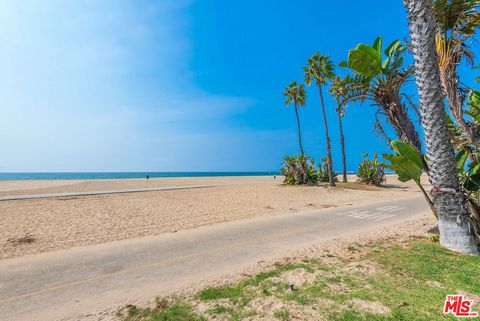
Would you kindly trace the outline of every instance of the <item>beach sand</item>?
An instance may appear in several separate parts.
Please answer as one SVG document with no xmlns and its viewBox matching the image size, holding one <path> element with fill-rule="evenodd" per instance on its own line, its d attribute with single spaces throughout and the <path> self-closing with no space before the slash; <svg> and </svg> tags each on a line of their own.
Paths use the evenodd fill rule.
<svg viewBox="0 0 480 321">
<path fill-rule="evenodd" d="M 396 180 L 394 176 L 389 176 L 387 188 L 368 187 L 364 190 L 360 189 L 332 188 L 314 186 L 282 186 L 282 177 L 253 177 L 170 178 L 80 181 L 0 181 L 0 195 L 35 194 L 67 192 L 80 192 L 140 188 L 150 188 L 174 186 L 209 185 L 222 185 L 217 187 L 197 189 L 145 192 L 96 196 L 64 197 L 45 199 L 6 201 L 0 201 L 0 259 L 4 259 L 43 252 L 118 240 L 173 232 L 205 225 L 269 215 L 293 215 L 301 211 L 326 208 L 336 206 L 347 206 L 408 196 L 419 193 L 418 189 L 410 183 L 405 184 Z M 350 180 L 354 181 L 355 177 L 351 175 Z"/>
</svg>

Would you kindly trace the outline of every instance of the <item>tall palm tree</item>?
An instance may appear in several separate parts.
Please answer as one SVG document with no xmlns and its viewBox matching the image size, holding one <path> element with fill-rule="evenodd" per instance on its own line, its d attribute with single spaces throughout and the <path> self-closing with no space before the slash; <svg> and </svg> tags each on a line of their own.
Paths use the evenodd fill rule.
<svg viewBox="0 0 480 321">
<path fill-rule="evenodd" d="M 449 111 L 462 131 L 467 142 L 480 150 L 480 128 L 478 124 L 472 121 L 467 121 L 464 117 L 463 105 L 467 92 L 467 88 L 461 88 L 457 68 L 464 57 L 469 64 L 473 65 L 473 57 L 468 42 L 474 35 L 476 28 L 480 26 L 479 0 L 433 0 L 433 8 L 436 25 L 436 33 L 435 37 L 441 83 L 448 102 Z"/>
<path fill-rule="evenodd" d="M 416 81 L 420 98 L 420 105 L 421 121 L 425 136 L 427 161 L 429 168 L 429 178 L 432 185 L 432 199 L 438 215 L 438 225 L 440 233 L 440 243 L 449 249 L 465 253 L 478 254 L 478 248 L 466 198 L 462 192 L 457 174 L 455 159 L 446 122 L 443 101 L 443 95 L 435 45 L 435 23 L 431 0 L 402 0 L 408 12 L 410 33 L 415 64 Z"/>
<path fill-rule="evenodd" d="M 410 78 L 413 73 L 413 68 L 403 68 L 404 55 L 406 48 L 401 44 L 399 40 L 394 41 L 383 51 L 386 57 L 382 61 L 382 38 L 378 37 L 372 46 L 365 44 L 359 44 L 356 48 L 350 49 L 347 61 L 340 63 L 340 66 L 348 68 L 353 72 L 353 76 L 347 76 L 344 80 L 344 87 L 345 93 L 342 97 L 343 103 L 369 100 L 380 109 L 376 112 L 377 117 L 384 116 L 395 131 L 398 139 L 410 144 L 420 153 L 422 153 L 421 142 L 417 131 L 408 113 L 407 105 L 401 91 L 402 87 Z M 378 126 L 378 121 L 376 127 L 380 129 L 380 133 L 384 133 L 383 128 Z"/>
<path fill-rule="evenodd" d="M 335 187 L 335 180 L 333 170 L 333 164 L 328 126 L 325 109 L 322 89 L 322 85 L 326 84 L 328 79 L 334 78 L 334 66 L 333 64 L 327 55 L 321 55 L 316 53 L 308 59 L 307 66 L 304 67 L 305 79 L 305 83 L 309 86 L 314 79 L 319 90 L 320 100 L 322 110 L 326 136 L 326 142 L 327 156 L 329 180 L 329 184 L 331 187 Z"/>
<path fill-rule="evenodd" d="M 345 106 L 341 102 L 341 98 L 344 93 L 343 90 L 343 79 L 339 76 L 335 76 L 332 81 L 329 91 L 334 97 L 337 103 L 336 111 L 338 116 L 340 136 L 342 153 L 343 177 L 343 182 L 347 182 L 346 160 L 345 141 L 343 132 L 343 128 L 342 119 L 344 115 L 345 110 Z"/>
<path fill-rule="evenodd" d="M 298 135 L 300 150 L 300 154 L 303 155 L 304 153 L 302 144 L 300 124 L 299 114 L 298 109 L 299 111 L 299 106 L 305 106 L 305 97 L 306 99 L 305 89 L 303 84 L 298 84 L 295 80 L 286 87 L 283 94 L 286 98 L 285 103 L 286 106 L 293 102 L 295 110 L 296 117 L 297 123 Z"/>
</svg>

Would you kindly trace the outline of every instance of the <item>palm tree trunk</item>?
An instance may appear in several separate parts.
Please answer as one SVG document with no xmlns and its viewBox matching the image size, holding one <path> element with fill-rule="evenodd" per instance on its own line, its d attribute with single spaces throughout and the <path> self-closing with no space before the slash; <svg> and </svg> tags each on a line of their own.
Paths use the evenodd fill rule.
<svg viewBox="0 0 480 321">
<path fill-rule="evenodd" d="M 318 84 L 320 97 L 323 116 L 324 124 L 325 126 L 326 138 L 327 158 L 328 162 L 329 184 L 329 186 L 334 187 L 336 186 L 334 178 L 333 170 L 333 166 L 331 150 L 330 139 L 328 131 L 328 127 L 325 109 L 323 96 L 322 89 L 320 84 Z"/>
<path fill-rule="evenodd" d="M 343 172 L 343 182 L 347 182 L 346 163 L 346 158 L 345 147 L 343 130 L 342 121 L 342 114 L 340 105 L 337 110 L 339 123 L 339 127 L 341 143 L 342 152 Z"/>
<path fill-rule="evenodd" d="M 427 160 L 429 168 L 429 178 L 432 185 L 432 200 L 438 215 L 438 225 L 440 233 L 440 243 L 447 248 L 464 253 L 478 254 L 478 246 L 475 238 L 473 224 L 471 220 L 466 196 L 462 193 L 457 175 L 454 155 L 446 122 L 443 101 L 443 93 L 440 78 L 435 45 L 435 23 L 430 0 L 403 0 L 408 11 L 410 32 L 415 63 L 415 71 L 421 106 L 421 120 L 425 135 L 427 154 Z"/>
<path fill-rule="evenodd" d="M 400 140 L 404 142 L 412 145 L 421 155 L 423 154 L 421 146 L 421 142 L 417 131 L 411 119 L 408 114 L 406 106 L 401 101 L 399 96 L 395 96 L 388 104 L 384 105 L 384 110 L 386 114 L 389 121 L 394 129 L 397 136 Z"/>
<path fill-rule="evenodd" d="M 301 136 L 300 123 L 298 109 L 298 105 L 295 101 L 295 110 L 297 123 L 298 135 L 300 150 L 300 154 L 303 155 L 304 153 L 303 149 Z"/>
</svg>

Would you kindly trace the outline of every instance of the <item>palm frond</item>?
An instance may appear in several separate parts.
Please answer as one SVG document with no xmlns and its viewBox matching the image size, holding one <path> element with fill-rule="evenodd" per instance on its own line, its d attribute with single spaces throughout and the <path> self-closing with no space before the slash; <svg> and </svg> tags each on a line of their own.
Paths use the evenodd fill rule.
<svg viewBox="0 0 480 321">
<path fill-rule="evenodd" d="M 373 133 L 377 136 L 385 139 L 390 149 L 392 149 L 392 145 L 391 144 L 392 140 L 387 134 L 383 127 L 382 123 L 381 118 L 385 116 L 382 110 L 379 109 L 375 114 L 375 123 L 373 131 Z"/>
<path fill-rule="evenodd" d="M 449 37 L 463 41 L 474 35 L 475 29 L 480 26 L 480 15 L 478 11 L 480 4 L 480 0 L 433 0 L 433 8 L 435 16 L 437 28 L 437 33 L 443 35 L 447 38 Z"/>
<path fill-rule="evenodd" d="M 364 77 L 360 75 L 355 75 L 353 76 L 347 76 L 339 83 L 337 85 L 340 89 L 337 101 L 340 106 L 344 106 L 348 103 L 357 101 L 362 102 L 366 100 L 369 95 L 369 91 L 371 88 L 369 82 L 365 81 Z"/>
<path fill-rule="evenodd" d="M 283 94 L 286 99 L 285 101 L 285 105 L 288 106 L 292 101 L 295 105 L 304 106 L 306 97 L 305 89 L 303 84 L 299 84 L 295 81 L 292 81 L 284 90 Z"/>
<path fill-rule="evenodd" d="M 305 79 L 305 83 L 309 86 L 314 79 L 318 85 L 325 84 L 328 79 L 332 79 L 334 76 L 334 65 L 328 55 L 322 55 L 316 52 L 308 59 L 307 64 L 304 68 Z"/>
</svg>

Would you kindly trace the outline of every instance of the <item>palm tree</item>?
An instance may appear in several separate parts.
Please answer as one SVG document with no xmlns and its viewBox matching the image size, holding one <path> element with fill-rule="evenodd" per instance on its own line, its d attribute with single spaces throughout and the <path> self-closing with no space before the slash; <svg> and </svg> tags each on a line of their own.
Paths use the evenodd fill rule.
<svg viewBox="0 0 480 321">
<path fill-rule="evenodd" d="M 421 142 L 417 131 L 411 119 L 408 114 L 407 106 L 404 97 L 401 92 L 402 87 L 410 78 L 413 73 L 413 68 L 403 68 L 404 55 L 406 48 L 401 44 L 399 40 L 393 41 L 384 51 L 386 58 L 382 61 L 382 38 L 378 37 L 372 46 L 365 44 L 359 44 L 356 48 L 350 49 L 347 61 L 340 63 L 340 66 L 348 68 L 353 71 L 353 75 L 345 78 L 343 84 L 345 93 L 342 96 L 342 104 L 354 101 L 361 101 L 370 100 L 379 108 L 376 114 L 377 117 L 384 116 L 393 128 L 398 138 L 403 141 L 412 145 L 420 153 L 422 153 Z M 379 121 L 376 121 L 376 127 L 382 135 L 384 132 L 382 127 L 378 127 Z M 410 99 L 406 99 L 409 104 Z"/>
<path fill-rule="evenodd" d="M 343 79 L 339 76 L 335 76 L 330 87 L 329 91 L 334 97 L 337 102 L 337 107 L 336 111 L 338 116 L 340 136 L 342 153 L 343 173 L 343 182 L 347 182 L 346 163 L 346 157 L 344 137 L 343 130 L 342 119 L 344 115 L 345 110 L 345 106 L 340 103 L 341 98 L 343 94 Z"/>
<path fill-rule="evenodd" d="M 478 10 L 480 4 L 480 0 L 433 0 L 433 8 L 436 25 L 436 33 L 435 38 L 441 82 L 446 97 L 448 101 L 449 110 L 458 125 L 463 131 L 466 141 L 471 144 L 480 149 L 480 128 L 478 124 L 472 121 L 465 120 L 464 115 L 463 105 L 468 88 L 460 88 L 460 82 L 457 67 L 464 57 L 469 64 L 473 65 L 473 56 L 471 52 L 467 41 L 474 36 L 475 30 L 480 24 L 480 16 Z"/>
<path fill-rule="evenodd" d="M 299 106 L 305 106 L 305 100 L 306 96 L 304 86 L 303 84 L 299 84 L 298 85 L 296 81 L 292 81 L 285 89 L 283 94 L 286 98 L 285 103 L 286 106 L 293 102 L 294 104 L 297 123 L 298 135 L 300 150 L 300 154 L 303 155 L 304 153 L 302 145 L 299 114 L 298 112 Z"/>
<path fill-rule="evenodd" d="M 328 79 L 333 78 L 334 74 L 334 66 L 333 64 L 327 55 L 320 55 L 319 53 L 315 53 L 313 56 L 308 59 L 307 67 L 304 67 L 305 79 L 305 83 L 309 86 L 314 79 L 317 85 L 318 86 L 325 128 L 326 138 L 326 144 L 328 164 L 329 184 L 331 187 L 335 187 L 335 180 L 333 170 L 332 154 L 331 152 L 330 139 L 328 131 L 328 126 L 325 109 L 322 89 L 322 85 L 326 84 Z"/>
<path fill-rule="evenodd" d="M 435 45 L 435 23 L 431 0 L 402 0 L 408 12 L 410 33 L 415 64 L 416 81 L 420 98 L 420 105 L 421 121 L 425 136 L 427 161 L 429 168 L 429 178 L 432 185 L 432 200 L 438 216 L 438 225 L 440 233 L 440 243 L 449 249 L 465 253 L 479 254 L 472 221 L 467 204 L 466 196 L 462 192 L 457 174 L 455 159 L 446 122 L 443 101 L 443 95 Z"/>
</svg>

